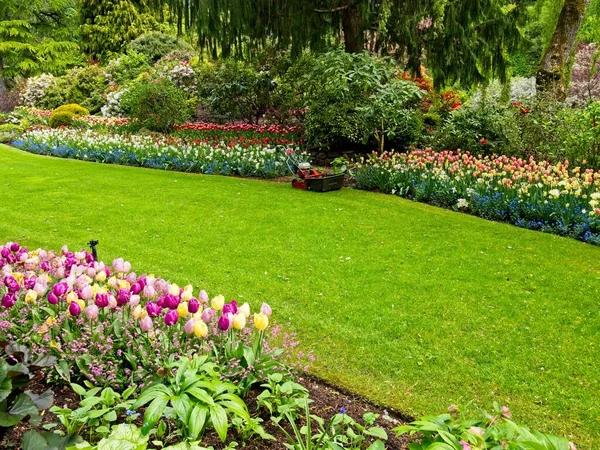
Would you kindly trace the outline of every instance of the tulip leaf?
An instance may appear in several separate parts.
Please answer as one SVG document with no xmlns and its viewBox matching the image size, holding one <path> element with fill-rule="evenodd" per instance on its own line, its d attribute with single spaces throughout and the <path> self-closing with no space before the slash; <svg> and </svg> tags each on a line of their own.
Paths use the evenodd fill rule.
<svg viewBox="0 0 600 450">
<path fill-rule="evenodd" d="M 189 437 L 193 439 L 199 439 L 204 428 L 206 421 L 208 409 L 204 405 L 196 404 L 192 410 L 188 424 L 189 430 Z"/>
<path fill-rule="evenodd" d="M 245 362 L 246 360 L 246 367 L 253 366 L 254 366 L 255 360 L 255 353 L 251 347 L 246 346 L 243 351 Z"/>
<path fill-rule="evenodd" d="M 210 417 L 212 424 L 223 443 L 226 439 L 228 426 L 227 415 L 225 411 L 220 405 L 215 405 L 210 408 Z"/>
</svg>

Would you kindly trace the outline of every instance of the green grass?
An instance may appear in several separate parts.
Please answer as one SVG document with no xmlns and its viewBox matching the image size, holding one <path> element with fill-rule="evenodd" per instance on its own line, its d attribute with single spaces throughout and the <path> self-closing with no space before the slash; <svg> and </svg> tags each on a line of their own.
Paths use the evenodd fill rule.
<svg viewBox="0 0 600 450">
<path fill-rule="evenodd" d="M 273 306 L 276 320 L 297 331 L 305 348 L 314 348 L 317 358 L 314 373 L 336 384 L 412 415 L 444 412 L 449 404 L 474 400 L 479 406 L 490 407 L 493 400 L 510 405 L 518 422 L 572 438 L 584 449 L 600 448 L 600 308 L 600 248 L 551 235 L 524 230 L 390 196 L 347 189 L 333 193 L 319 194 L 294 190 L 288 184 L 147 170 L 33 156 L 4 146 L 0 148 L 0 241 L 16 240 L 30 247 L 58 248 L 64 244 L 81 249 L 90 238 L 100 239 L 99 256 L 107 261 L 122 255 L 140 271 L 152 272 L 181 283 L 190 282 L 214 295 L 218 293 L 259 306 L 264 300 Z"/>
</svg>

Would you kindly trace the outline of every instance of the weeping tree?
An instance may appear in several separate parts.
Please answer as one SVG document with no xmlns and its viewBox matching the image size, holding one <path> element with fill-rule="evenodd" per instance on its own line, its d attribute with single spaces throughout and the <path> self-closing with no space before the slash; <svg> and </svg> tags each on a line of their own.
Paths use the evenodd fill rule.
<svg viewBox="0 0 600 450">
<path fill-rule="evenodd" d="M 358 52 L 366 49 L 395 56 L 404 61 L 416 72 L 424 62 L 434 74 L 436 83 L 458 82 L 469 84 L 495 77 L 504 78 L 508 64 L 507 55 L 518 45 L 520 34 L 518 27 L 528 0 L 489 0 L 467 1 L 427 0 L 290 0 L 284 1 L 262 0 L 149 0 L 149 7 L 158 12 L 163 11 L 166 4 L 177 21 L 178 31 L 182 33 L 192 31 L 197 35 L 200 48 L 214 55 L 244 57 L 253 49 L 272 44 L 284 48 L 291 48 L 293 54 L 298 55 L 305 49 L 319 50 L 336 43 L 343 43 L 346 52 Z"/>
</svg>

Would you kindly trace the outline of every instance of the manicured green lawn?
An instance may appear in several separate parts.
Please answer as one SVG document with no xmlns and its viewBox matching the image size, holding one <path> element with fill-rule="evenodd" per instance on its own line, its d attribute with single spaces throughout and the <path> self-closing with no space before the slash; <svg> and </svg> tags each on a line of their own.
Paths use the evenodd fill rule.
<svg viewBox="0 0 600 450">
<path fill-rule="evenodd" d="M 190 281 L 209 292 L 250 302 L 255 307 L 265 300 L 274 306 L 276 320 L 297 331 L 305 349 L 314 348 L 318 359 L 313 369 L 318 376 L 412 415 L 444 412 L 449 404 L 473 400 L 487 408 L 495 400 L 511 407 L 517 421 L 544 431 L 570 436 L 583 448 L 600 448 L 600 248 L 542 233 L 533 232 L 384 195 L 347 189 L 333 193 L 319 194 L 293 190 L 288 184 L 147 170 L 41 157 L 0 146 L 0 241 L 16 240 L 30 247 L 60 248 L 62 244 L 81 249 L 90 238 L 100 239 L 99 256 L 107 262 L 120 255 L 131 261 L 134 267 L 182 283 Z"/>
</svg>

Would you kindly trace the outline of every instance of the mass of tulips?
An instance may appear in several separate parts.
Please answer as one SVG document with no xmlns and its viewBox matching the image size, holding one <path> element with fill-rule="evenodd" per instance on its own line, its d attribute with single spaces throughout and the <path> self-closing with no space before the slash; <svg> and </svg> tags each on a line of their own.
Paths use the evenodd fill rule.
<svg viewBox="0 0 600 450">
<path fill-rule="evenodd" d="M 362 189 L 378 190 L 425 202 L 474 214 L 488 219 L 509 222 L 518 226 L 572 237 L 595 244 L 600 245 L 600 172 L 584 167 L 571 167 L 568 161 L 555 164 L 544 161 L 503 156 L 477 157 L 467 152 L 455 151 L 434 152 L 430 148 L 406 153 L 375 153 L 359 160 L 354 170 L 357 186 Z"/>
<path fill-rule="evenodd" d="M 183 287 L 153 275 L 135 273 L 128 261 L 118 258 L 109 265 L 97 260 L 88 251 L 70 252 L 66 246 L 57 252 L 40 249 L 31 251 L 14 241 L 0 247 L 0 339 L 25 344 L 36 354 L 53 354 L 65 361 L 83 377 L 94 383 L 125 387 L 128 383 L 143 383 L 148 374 L 153 374 L 173 358 L 200 353 L 209 354 L 222 364 L 228 348 L 242 344 L 254 348 L 259 356 L 266 345 L 263 338 L 272 313 L 271 306 L 264 304 L 254 313 L 248 303 L 239 304 L 234 300 L 227 301 L 223 295 L 209 296 L 205 290 L 195 290 L 190 284 Z"/>
<path fill-rule="evenodd" d="M 285 145 L 269 144 L 268 140 L 256 139 L 200 139 L 172 136 L 157 136 L 108 133 L 91 130 L 83 130 L 67 128 L 52 129 L 46 128 L 35 128 L 25 132 L 22 137 L 12 142 L 14 146 L 33 153 L 98 162 L 146 167 L 150 168 L 210 174 L 249 176 L 268 178 L 289 174 L 286 162 L 289 153 L 295 153 L 299 160 L 308 161 L 309 155 L 300 151 L 298 144 Z"/>
</svg>

